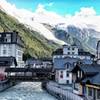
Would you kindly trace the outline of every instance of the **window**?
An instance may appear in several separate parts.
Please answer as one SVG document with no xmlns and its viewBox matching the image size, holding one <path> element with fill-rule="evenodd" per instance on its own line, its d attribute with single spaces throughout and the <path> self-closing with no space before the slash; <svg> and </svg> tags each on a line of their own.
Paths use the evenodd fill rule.
<svg viewBox="0 0 100 100">
<path fill-rule="evenodd" d="M 100 89 L 98 90 L 97 91 L 97 99 L 100 99 Z"/>
<path fill-rule="evenodd" d="M 70 47 L 67 49 L 70 50 Z"/>
<path fill-rule="evenodd" d="M 81 70 L 81 79 L 83 76 L 83 74 Z"/>
<path fill-rule="evenodd" d="M 92 96 L 92 88 L 88 88 L 88 96 Z"/>
<path fill-rule="evenodd" d="M 77 62 L 75 62 L 74 61 L 73 66 L 76 66 L 77 64 Z"/>
<path fill-rule="evenodd" d="M 66 77 L 69 77 L 69 74 L 67 70 L 66 73 Z"/>
<path fill-rule="evenodd" d="M 18 57 L 18 61 L 22 61 L 22 58 L 20 57 Z"/>
<path fill-rule="evenodd" d="M 74 46 L 72 49 L 73 50 L 75 50 Z"/>
<path fill-rule="evenodd" d="M 63 71 L 60 71 L 60 78 L 63 78 Z"/>
<path fill-rule="evenodd" d="M 70 65 L 70 63 L 67 63 L 66 65 L 66 69 L 69 69 Z"/>
<path fill-rule="evenodd" d="M 23 54 L 19 51 L 18 50 L 18 55 L 21 56 Z"/>
<path fill-rule="evenodd" d="M 78 71 L 77 74 L 78 78 L 80 78 L 80 71 Z"/>
<path fill-rule="evenodd" d="M 76 53 L 72 52 L 73 55 Z"/>
<path fill-rule="evenodd" d="M 6 34 L 5 42 L 11 42 L 11 34 Z"/>
<path fill-rule="evenodd" d="M 4 45 L 3 50 L 3 54 L 5 55 L 7 51 L 6 50 L 6 45 Z"/>
<path fill-rule="evenodd" d="M 6 54 L 6 50 L 4 48 L 3 52 L 4 56 Z"/>
<path fill-rule="evenodd" d="M 68 63 L 66 68 L 69 69 L 69 65 Z"/>
<path fill-rule="evenodd" d="M 12 56 L 12 47 L 13 46 L 9 45 L 8 50 L 8 55 L 11 56 Z"/>
<path fill-rule="evenodd" d="M 63 72 L 64 71 L 61 71 L 61 75 Z"/>
<path fill-rule="evenodd" d="M 70 55 L 70 52 L 68 52 L 68 55 Z"/>
<path fill-rule="evenodd" d="M 69 80 L 66 80 L 66 83 L 69 84 Z"/>
</svg>

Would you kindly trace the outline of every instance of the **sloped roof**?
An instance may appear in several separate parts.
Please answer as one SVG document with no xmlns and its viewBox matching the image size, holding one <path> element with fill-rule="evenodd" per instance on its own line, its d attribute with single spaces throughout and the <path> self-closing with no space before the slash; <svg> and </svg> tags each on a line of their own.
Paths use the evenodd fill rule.
<svg viewBox="0 0 100 100">
<path fill-rule="evenodd" d="M 100 85 L 100 73 L 98 74 L 92 78 L 91 79 L 91 83 Z"/>
<path fill-rule="evenodd" d="M 96 56 L 94 55 L 89 52 L 82 50 L 84 49 L 79 49 L 78 52 L 79 55 L 82 56 L 90 56 L 94 58 Z"/>
<path fill-rule="evenodd" d="M 83 64 L 85 65 L 81 65 L 80 68 L 84 73 L 93 73 L 100 72 L 100 65 L 96 64 Z"/>
<path fill-rule="evenodd" d="M 92 60 L 88 59 L 84 59 L 82 60 L 81 60 L 83 64 L 92 64 L 94 62 Z"/>
<path fill-rule="evenodd" d="M 100 85 L 100 73 L 97 74 L 92 77 L 88 77 L 86 78 L 81 82 L 85 83 L 89 81 L 92 85 L 93 84 Z"/>
<path fill-rule="evenodd" d="M 80 60 L 77 58 L 63 57 L 65 58 L 59 57 L 61 58 L 55 58 L 54 61 L 54 68 L 57 69 L 65 69 L 66 67 L 65 68 L 66 63 L 70 63 L 71 67 L 74 67 L 74 63 L 75 63 Z"/>
<path fill-rule="evenodd" d="M 91 64 L 93 64 L 93 61 L 92 60 L 87 60 L 87 59 L 79 60 L 81 62 L 81 64 L 79 64 L 77 62 L 78 66 L 75 66 L 71 70 L 73 72 L 75 68 L 76 71 L 77 69 L 83 70 L 84 72 L 89 71 L 90 68 L 89 66 L 91 66 Z M 88 66 L 88 67 L 87 66 Z M 76 68 L 77 67 L 77 68 Z M 78 67 L 79 67 L 79 68 Z M 94 68 L 93 68 L 94 69 Z M 85 71 L 86 70 L 86 71 Z"/>
<path fill-rule="evenodd" d="M 83 71 L 85 75 L 84 79 L 80 82 L 85 83 L 89 82 L 88 81 L 92 84 L 100 85 L 100 65 L 95 63 L 91 64 L 86 64 L 80 65 L 76 65 L 72 70 L 73 74 L 75 71 L 75 73 L 79 70 Z"/>
</svg>

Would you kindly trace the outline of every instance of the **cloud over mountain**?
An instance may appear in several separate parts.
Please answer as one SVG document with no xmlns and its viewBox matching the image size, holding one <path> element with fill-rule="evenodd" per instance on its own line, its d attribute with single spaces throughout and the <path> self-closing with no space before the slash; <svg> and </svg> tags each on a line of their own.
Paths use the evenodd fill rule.
<svg viewBox="0 0 100 100">
<path fill-rule="evenodd" d="M 85 34 L 87 36 L 97 37 L 100 38 L 100 21 L 99 23 L 100 19 L 100 15 L 97 15 L 95 9 L 92 7 L 83 7 L 79 10 L 81 11 L 76 11 L 74 15 L 71 15 L 67 13 L 66 14 L 65 16 L 58 15 L 56 12 L 46 10 L 45 6 L 49 6 L 49 7 L 53 5 L 53 3 L 45 4 L 44 5 L 40 3 L 40 5 L 39 3 L 35 11 L 36 12 L 32 12 L 25 9 L 19 9 L 13 4 L 11 4 L 5 0 L 0 0 L 0 8 L 1 6 L 3 10 L 9 14 L 15 17 L 16 18 L 22 23 L 26 25 L 27 25 L 34 30 L 38 31 L 40 33 L 48 39 L 53 40 L 62 44 L 66 43 L 62 41 L 57 39 L 54 35 L 53 32 L 52 32 L 45 27 L 42 23 L 45 23 L 50 25 L 54 27 L 56 25 L 60 26 L 58 27 L 65 30 L 66 32 L 66 28 L 70 25 L 75 26 L 77 28 L 82 29 L 80 30 L 87 29 L 92 29 L 98 32 L 93 33 L 95 32 L 90 33 L 88 32 L 84 33 L 83 31 L 83 34 Z M 82 32 L 80 33 L 81 34 L 82 34 Z M 75 34 L 77 34 L 76 32 Z M 82 35 L 83 36 L 85 35 Z"/>
</svg>

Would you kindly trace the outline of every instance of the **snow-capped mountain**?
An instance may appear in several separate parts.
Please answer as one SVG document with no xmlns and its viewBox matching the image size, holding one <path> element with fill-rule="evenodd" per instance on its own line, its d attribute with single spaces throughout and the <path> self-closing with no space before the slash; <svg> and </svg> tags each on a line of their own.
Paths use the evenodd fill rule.
<svg viewBox="0 0 100 100">
<path fill-rule="evenodd" d="M 38 32 L 48 39 L 51 40 L 52 40 L 60 44 L 65 44 L 63 41 L 59 40 L 54 36 L 52 32 L 51 32 L 46 28 L 44 27 L 42 23 L 49 23 L 53 24 L 50 22 L 56 23 L 54 22 L 58 23 L 58 22 L 61 17 L 56 15 L 57 14 L 48 13 L 43 9 L 41 5 L 38 5 L 38 7 L 35 13 L 32 12 L 24 9 L 17 9 L 16 6 L 9 3 L 5 0 L 0 0 L 0 7 L 2 7 L 3 11 L 4 11 L 8 14 L 16 18 L 20 22 L 32 29 Z"/>
<path fill-rule="evenodd" d="M 68 25 L 64 24 L 59 24 L 55 26 L 56 28 L 56 29 L 65 31 L 66 33 L 67 34 L 68 34 L 77 39 L 83 44 L 89 45 L 87 46 L 90 47 L 90 48 L 95 50 L 96 48 L 97 41 L 100 40 L 100 31 L 96 30 L 95 27 L 91 27 L 91 25 L 83 24 L 81 23 L 80 25 L 76 24 L 78 25 L 72 24 Z"/>
<path fill-rule="evenodd" d="M 79 11 L 81 12 L 76 12 L 74 16 L 68 15 L 67 15 L 64 17 L 63 17 L 59 15 L 54 12 L 47 11 L 41 4 L 39 4 L 35 12 L 33 12 L 23 9 L 19 9 L 14 5 L 11 4 L 5 0 L 0 0 L 0 8 L 1 8 L 8 14 L 16 18 L 17 19 L 27 27 L 38 32 L 47 38 L 47 39 L 52 40 L 58 43 L 63 44 L 68 43 L 72 43 L 73 37 L 76 42 L 76 39 L 78 44 L 78 40 L 83 46 L 84 47 L 89 48 L 94 50 L 96 48 L 96 44 L 99 39 L 100 39 L 100 26 L 99 19 L 100 21 L 100 16 L 96 15 L 96 13 L 94 9 L 92 8 L 83 8 Z M 71 40 L 70 41 L 70 42 L 67 41 Z M 44 25 L 45 24 L 47 25 Z M 50 27 L 47 27 L 48 26 Z"/>
</svg>

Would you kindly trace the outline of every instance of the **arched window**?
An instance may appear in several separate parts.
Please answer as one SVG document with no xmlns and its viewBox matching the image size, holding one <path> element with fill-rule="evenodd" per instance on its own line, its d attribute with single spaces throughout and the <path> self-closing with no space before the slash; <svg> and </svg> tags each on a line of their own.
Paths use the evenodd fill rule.
<svg viewBox="0 0 100 100">
<path fill-rule="evenodd" d="M 66 63 L 65 65 L 66 69 L 69 69 L 71 65 L 70 63 Z"/>
</svg>

